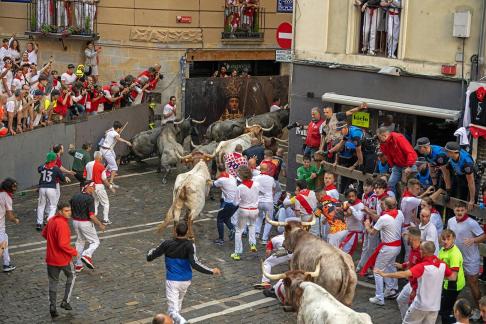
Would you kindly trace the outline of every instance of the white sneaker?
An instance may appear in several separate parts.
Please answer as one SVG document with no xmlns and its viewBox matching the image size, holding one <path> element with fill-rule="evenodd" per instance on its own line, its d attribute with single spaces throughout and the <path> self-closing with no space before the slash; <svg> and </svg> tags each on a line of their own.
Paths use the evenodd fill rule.
<svg viewBox="0 0 486 324">
<path fill-rule="evenodd" d="M 470 317 L 471 320 L 476 321 L 480 321 L 478 320 L 482 317 L 481 316 L 479 309 L 475 309 L 472 311 L 472 315 Z"/>
<path fill-rule="evenodd" d="M 383 301 L 379 299 L 376 296 L 374 297 L 369 298 L 369 302 L 376 305 L 380 306 L 384 306 L 385 305 L 384 301 Z"/>
<path fill-rule="evenodd" d="M 373 56 L 377 55 L 376 54 L 375 51 L 371 50 L 369 50 L 368 53 L 368 55 Z"/>
<path fill-rule="evenodd" d="M 397 59 L 397 56 L 393 55 L 392 54 L 390 58 L 395 59 Z"/>
</svg>

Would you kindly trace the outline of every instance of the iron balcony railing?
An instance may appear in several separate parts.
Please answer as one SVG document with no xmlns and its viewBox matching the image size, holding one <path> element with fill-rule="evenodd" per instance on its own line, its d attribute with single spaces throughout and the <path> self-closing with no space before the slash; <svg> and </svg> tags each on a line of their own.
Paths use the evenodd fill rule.
<svg viewBox="0 0 486 324">
<path fill-rule="evenodd" d="M 263 39 L 264 35 L 265 21 L 265 9 L 256 5 L 234 5 L 230 6 L 226 6 L 224 12 L 224 30 L 222 33 L 222 39 Z"/>
<path fill-rule="evenodd" d="M 32 0 L 28 5 L 28 20 L 27 31 L 31 33 L 40 33 L 45 35 L 52 34 L 59 34 L 63 36 L 78 35 L 82 36 L 93 37 L 97 35 L 97 0 Z"/>
</svg>

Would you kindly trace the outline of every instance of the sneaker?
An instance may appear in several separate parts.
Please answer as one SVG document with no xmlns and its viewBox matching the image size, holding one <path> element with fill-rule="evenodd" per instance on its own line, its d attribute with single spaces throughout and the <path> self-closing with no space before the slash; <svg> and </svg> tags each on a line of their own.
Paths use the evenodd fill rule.
<svg viewBox="0 0 486 324">
<path fill-rule="evenodd" d="M 83 256 L 82 255 L 81 260 L 89 269 L 93 269 L 95 268 L 93 262 L 91 258 L 87 256 Z"/>
<path fill-rule="evenodd" d="M 399 293 L 394 289 L 390 290 L 389 292 L 385 292 L 384 297 L 386 299 L 393 300 L 397 298 Z"/>
<path fill-rule="evenodd" d="M 256 244 L 251 244 L 250 247 L 251 252 L 257 252 L 257 249 Z"/>
<path fill-rule="evenodd" d="M 269 289 L 267 289 L 263 290 L 263 292 L 264 296 L 272 298 L 277 298 L 276 294 L 273 288 Z"/>
<path fill-rule="evenodd" d="M 374 274 L 370 274 L 366 275 L 366 278 L 370 280 L 374 280 Z"/>
<path fill-rule="evenodd" d="M 271 284 L 268 282 L 264 282 L 256 284 L 253 287 L 256 289 L 268 289 L 272 288 Z"/>
<path fill-rule="evenodd" d="M 36 224 L 36 229 L 39 233 L 42 229 L 42 224 Z"/>
<path fill-rule="evenodd" d="M 84 268 L 84 266 L 82 265 L 75 265 L 75 271 L 76 273 L 80 273 Z"/>
<path fill-rule="evenodd" d="M 109 225 L 113 223 L 108 219 L 109 220 L 102 220 L 102 224 L 105 225 Z"/>
<path fill-rule="evenodd" d="M 375 51 L 371 50 L 369 50 L 368 53 L 368 55 L 373 56 L 377 55 L 376 54 Z"/>
<path fill-rule="evenodd" d="M 384 301 L 381 300 L 376 297 L 371 297 L 370 299 L 369 297 L 369 302 L 376 305 L 380 306 L 384 306 L 385 305 Z"/>
<path fill-rule="evenodd" d="M 480 321 L 478 320 L 482 317 L 481 316 L 479 309 L 475 309 L 472 311 L 472 315 L 470 317 L 471 320 L 476 321 Z"/>
<path fill-rule="evenodd" d="M 50 305 L 50 313 L 51 317 L 53 317 L 54 318 L 59 316 L 58 311 L 57 313 L 56 306 L 54 305 Z"/>
<path fill-rule="evenodd" d="M 241 260 L 240 255 L 241 254 L 235 253 L 231 254 L 230 256 L 233 260 L 237 261 Z"/>
<path fill-rule="evenodd" d="M 66 301 L 62 301 L 62 304 L 61 302 L 60 307 L 66 310 L 70 310 L 68 311 L 72 310 L 72 308 L 70 304 Z"/>
<path fill-rule="evenodd" d="M 260 244 L 261 242 L 261 246 L 262 245 L 266 246 L 268 242 L 267 240 L 261 240 Z"/>
<path fill-rule="evenodd" d="M 390 58 L 395 59 L 397 59 L 397 56 L 393 55 L 391 55 Z"/>
<path fill-rule="evenodd" d="M 230 241 L 234 240 L 235 236 L 235 231 L 234 229 L 230 231 L 229 234 L 229 239 Z"/>
<path fill-rule="evenodd" d="M 217 239 L 213 241 L 213 243 L 219 246 L 222 246 L 224 244 L 224 240 L 218 239 Z"/>
<path fill-rule="evenodd" d="M 9 265 L 3 265 L 3 272 L 10 272 L 16 269 L 15 264 L 14 266 L 11 262 Z"/>
</svg>

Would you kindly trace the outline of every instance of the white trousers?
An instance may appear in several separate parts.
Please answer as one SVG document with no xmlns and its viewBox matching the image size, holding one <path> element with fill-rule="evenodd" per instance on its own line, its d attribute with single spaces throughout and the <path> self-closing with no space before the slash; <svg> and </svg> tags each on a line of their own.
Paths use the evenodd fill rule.
<svg viewBox="0 0 486 324">
<path fill-rule="evenodd" d="M 116 161 L 116 156 L 115 152 L 111 149 L 103 149 L 102 147 L 101 151 L 102 155 L 105 160 L 107 164 L 107 170 L 112 171 L 117 171 L 118 169 L 118 167 Z"/>
<path fill-rule="evenodd" d="M 412 291 L 412 288 L 410 284 L 411 283 L 407 283 L 402 289 L 399 295 L 396 300 L 399 308 L 402 320 L 403 320 L 409 307 L 409 301 L 410 295 Z"/>
<path fill-rule="evenodd" d="M 364 15 L 363 32 L 363 48 L 366 50 L 375 51 L 376 43 L 376 36 L 378 20 L 377 19 L 379 11 L 377 8 L 366 8 Z"/>
<path fill-rule="evenodd" d="M 378 255 L 375 263 L 375 267 L 382 270 L 387 273 L 396 272 L 395 263 L 396 258 L 400 252 L 401 247 L 383 246 L 380 251 Z M 384 301 L 384 287 L 388 291 L 393 289 L 398 290 L 398 280 L 391 278 L 384 278 L 377 274 L 374 274 L 375 282 L 375 295 L 379 300 Z"/>
<path fill-rule="evenodd" d="M 241 254 L 243 251 L 242 234 L 247 224 L 248 225 L 249 239 L 249 244 L 256 244 L 255 225 L 256 219 L 258 215 L 258 210 L 248 210 L 239 208 L 237 212 L 237 220 L 235 236 L 235 253 Z"/>
<path fill-rule="evenodd" d="M 258 207 L 258 216 L 256 220 L 256 235 L 260 235 L 262 225 L 266 216 L 266 213 L 268 213 L 270 219 L 273 220 L 273 215 L 274 211 L 273 204 L 272 202 L 259 202 Z M 269 235 L 272 227 L 272 225 L 266 222 L 265 221 L 264 229 L 262 237 L 262 241 L 263 240 L 267 241 L 269 239 Z"/>
<path fill-rule="evenodd" d="M 266 273 L 271 273 L 271 271 L 272 267 L 285 263 L 291 260 L 292 254 L 288 254 L 283 256 L 276 256 L 274 253 L 264 260 L 263 264 L 263 269 L 264 269 Z M 270 282 L 270 279 L 269 279 L 263 275 L 262 276 L 262 282 Z"/>
<path fill-rule="evenodd" d="M 329 227 L 327 223 L 323 224 L 322 225 L 322 220 L 325 216 L 320 216 L 322 217 L 316 218 L 316 224 L 312 225 L 309 232 L 314 235 L 321 238 L 326 241 L 328 241 L 329 237 L 328 236 Z"/>
<path fill-rule="evenodd" d="M 76 265 L 82 265 L 81 257 L 84 256 L 92 257 L 95 251 L 98 247 L 100 243 L 95 227 L 94 223 L 90 221 L 78 221 L 73 219 L 73 227 L 77 236 L 77 239 L 75 243 L 75 246 L 78 253 Z M 87 242 L 89 245 L 85 251 L 84 247 Z"/>
<path fill-rule="evenodd" d="M 0 231 L 0 243 L 6 241 L 7 243 L 7 248 L 4 249 L 2 257 L 3 259 L 3 265 L 10 265 L 10 258 L 8 248 L 8 236 L 4 231 Z"/>
<path fill-rule="evenodd" d="M 396 55 L 395 54 L 396 50 L 397 50 L 399 34 L 400 32 L 400 16 L 398 15 L 392 15 L 388 14 L 387 19 L 387 52 L 388 56 Z"/>
<path fill-rule="evenodd" d="M 328 235 L 328 243 L 337 248 L 339 248 L 339 246 L 346 236 L 348 232 L 347 230 L 343 230 L 335 233 L 329 234 Z"/>
<path fill-rule="evenodd" d="M 107 193 L 104 184 L 96 184 L 95 187 L 94 196 L 93 194 L 95 205 L 95 214 L 98 215 L 98 208 L 100 204 L 103 208 L 103 220 L 108 222 L 109 218 L 109 201 Z"/>
<path fill-rule="evenodd" d="M 280 182 L 277 180 L 275 180 L 276 188 L 275 186 L 274 200 L 274 204 L 277 204 L 282 194 L 282 188 Z"/>
<path fill-rule="evenodd" d="M 289 207 L 281 207 L 278 212 L 277 217 L 278 221 L 281 222 L 285 222 L 286 219 L 291 217 L 295 217 L 296 216 L 294 210 L 293 210 Z M 280 235 L 281 234 L 284 232 L 284 228 L 283 226 L 279 226 L 278 228 L 277 226 L 277 231 Z"/>
<path fill-rule="evenodd" d="M 182 310 L 182 305 L 183 299 L 192 281 L 176 281 L 166 280 L 166 295 L 168 306 L 168 314 L 173 320 L 175 324 L 179 324 L 186 323 L 186 321 L 180 314 L 181 308 Z"/>
<path fill-rule="evenodd" d="M 49 218 L 55 214 L 59 197 L 58 192 L 56 188 L 39 188 L 39 194 L 37 210 L 37 219 L 36 224 L 43 224 L 45 214 Z"/>
<path fill-rule="evenodd" d="M 438 311 L 425 311 L 419 310 L 411 306 L 407 311 L 402 323 L 405 324 L 435 324 L 438 315 Z"/>
</svg>

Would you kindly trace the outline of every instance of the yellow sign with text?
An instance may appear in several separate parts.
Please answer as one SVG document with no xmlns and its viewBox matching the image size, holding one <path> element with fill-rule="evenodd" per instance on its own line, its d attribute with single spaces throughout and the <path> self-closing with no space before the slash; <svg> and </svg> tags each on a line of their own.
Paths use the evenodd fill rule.
<svg viewBox="0 0 486 324">
<path fill-rule="evenodd" d="M 352 115 L 352 125 L 355 126 L 359 127 L 368 128 L 370 127 L 370 113 L 366 112 L 357 112 Z"/>
</svg>

